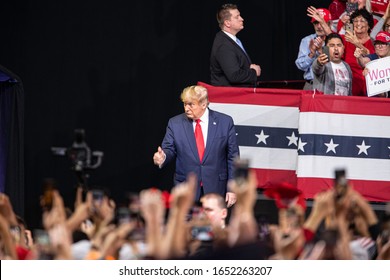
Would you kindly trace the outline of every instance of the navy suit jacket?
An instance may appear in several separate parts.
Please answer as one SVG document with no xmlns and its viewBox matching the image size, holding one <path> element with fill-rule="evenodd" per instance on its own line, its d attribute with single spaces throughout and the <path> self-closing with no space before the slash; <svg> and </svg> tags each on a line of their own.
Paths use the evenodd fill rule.
<svg viewBox="0 0 390 280">
<path fill-rule="evenodd" d="M 205 194 L 213 192 L 225 196 L 227 189 L 227 181 L 233 178 L 233 164 L 234 158 L 238 156 L 239 152 L 233 120 L 230 116 L 209 109 L 209 120 L 207 141 L 202 162 L 200 162 L 195 139 L 193 125 L 193 121 L 187 117 L 184 113 L 176 116 L 169 120 L 165 136 L 161 146 L 166 155 L 166 159 L 163 164 L 164 166 L 176 158 L 176 168 L 174 176 L 174 183 L 175 185 L 186 180 L 187 175 L 191 172 L 197 175 L 198 181 L 196 200 L 200 199 L 200 182 L 202 182 L 202 187 Z"/>
<path fill-rule="evenodd" d="M 220 31 L 216 34 L 211 52 L 210 61 L 210 71 L 211 75 L 210 80 L 211 85 L 216 86 L 226 86 L 249 87 L 255 87 L 257 82 L 256 70 L 250 69 L 251 61 L 247 53 L 242 50 L 238 44 L 222 31 Z"/>
</svg>

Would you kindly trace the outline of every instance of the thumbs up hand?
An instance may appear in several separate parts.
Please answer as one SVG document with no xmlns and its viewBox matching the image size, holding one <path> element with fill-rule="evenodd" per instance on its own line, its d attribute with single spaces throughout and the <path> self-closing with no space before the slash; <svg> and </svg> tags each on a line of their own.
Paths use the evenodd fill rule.
<svg viewBox="0 0 390 280">
<path fill-rule="evenodd" d="M 164 162 L 166 158 L 165 152 L 163 150 L 159 145 L 157 152 L 154 154 L 153 158 L 154 164 L 160 167 L 161 167 L 161 166 Z"/>
</svg>

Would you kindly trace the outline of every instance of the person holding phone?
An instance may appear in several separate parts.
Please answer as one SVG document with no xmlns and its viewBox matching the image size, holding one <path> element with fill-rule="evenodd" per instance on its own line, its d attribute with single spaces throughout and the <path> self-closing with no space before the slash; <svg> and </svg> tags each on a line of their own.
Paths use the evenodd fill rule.
<svg viewBox="0 0 390 280">
<path fill-rule="evenodd" d="M 357 9 L 351 16 L 351 23 L 353 23 L 353 32 L 347 32 L 344 37 L 345 41 L 344 43 L 345 49 L 344 54 L 345 52 L 344 60 L 348 63 L 351 68 L 353 76 L 352 95 L 355 96 L 367 96 L 366 84 L 364 75 L 363 74 L 363 68 L 359 65 L 355 56 L 353 55 L 357 47 L 363 50 L 365 55 L 376 52 L 374 46 L 370 36 L 371 29 L 373 28 L 374 24 L 373 16 L 365 9 Z"/>
<path fill-rule="evenodd" d="M 346 3 L 346 7 L 344 12 L 339 16 L 338 21 L 336 27 L 334 31 L 342 35 L 344 35 L 347 29 L 348 30 L 353 30 L 353 26 L 350 22 L 350 17 L 352 13 L 356 11 L 359 7 L 359 4 L 357 0 L 348 0 Z M 365 3 L 361 3 L 361 8 L 364 8 Z"/>
<path fill-rule="evenodd" d="M 351 16 L 355 11 L 363 9 L 367 11 L 371 14 L 373 14 L 374 22 L 375 25 L 380 19 L 380 17 L 372 13 L 371 2 L 370 0 L 348 0 L 346 3 L 346 8 L 344 12 L 340 15 L 337 25 L 337 29 L 333 31 L 345 36 L 347 30 L 349 29 L 353 29 L 353 25 L 351 21 Z M 376 35 L 377 34 L 379 30 L 376 31 L 371 33 L 371 37 L 373 41 L 374 40 Z"/>
<path fill-rule="evenodd" d="M 314 89 L 325 94 L 347 96 L 352 95 L 352 72 L 350 67 L 342 58 L 344 54 L 344 44 L 341 36 L 336 33 L 331 33 L 326 37 L 324 51 L 317 58 L 312 65 L 312 69 L 314 77 L 314 81 L 313 85 Z M 329 54 L 325 53 L 329 52 Z"/>
<path fill-rule="evenodd" d="M 329 10 L 321 8 L 308 7 L 308 14 L 311 18 L 311 22 L 313 25 L 315 33 L 309 35 L 303 38 L 300 43 L 298 55 L 295 63 L 298 69 L 304 71 L 303 77 L 306 82 L 303 89 L 306 90 L 313 90 L 313 74 L 311 70 L 311 66 L 319 54 L 319 50 L 323 45 L 323 43 L 328 32 L 330 33 L 331 16 Z"/>
</svg>

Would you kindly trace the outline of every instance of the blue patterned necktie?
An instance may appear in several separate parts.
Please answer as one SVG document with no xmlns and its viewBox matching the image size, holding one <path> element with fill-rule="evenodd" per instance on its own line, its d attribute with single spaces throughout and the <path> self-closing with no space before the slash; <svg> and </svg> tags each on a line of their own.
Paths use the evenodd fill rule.
<svg viewBox="0 0 390 280">
<path fill-rule="evenodd" d="M 236 38 L 236 42 L 245 53 L 246 53 L 246 52 L 241 42 L 238 38 Z"/>
</svg>

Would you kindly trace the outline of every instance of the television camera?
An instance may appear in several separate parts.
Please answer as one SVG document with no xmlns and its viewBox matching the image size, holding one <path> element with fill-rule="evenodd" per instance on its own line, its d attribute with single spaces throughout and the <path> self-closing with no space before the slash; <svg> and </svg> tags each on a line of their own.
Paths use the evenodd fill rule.
<svg viewBox="0 0 390 280">
<path fill-rule="evenodd" d="M 72 165 L 71 168 L 76 174 L 79 184 L 86 188 L 87 188 L 87 179 L 89 176 L 85 171 L 93 170 L 97 168 L 101 165 L 103 157 L 103 152 L 99 151 L 92 151 L 88 145 L 85 140 L 85 129 L 74 129 L 74 141 L 71 147 L 51 147 L 52 154 L 59 156 L 66 156 L 70 160 Z"/>
</svg>

